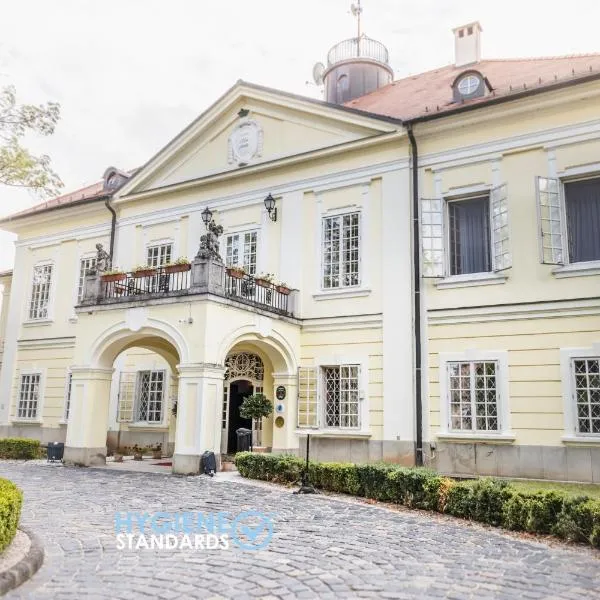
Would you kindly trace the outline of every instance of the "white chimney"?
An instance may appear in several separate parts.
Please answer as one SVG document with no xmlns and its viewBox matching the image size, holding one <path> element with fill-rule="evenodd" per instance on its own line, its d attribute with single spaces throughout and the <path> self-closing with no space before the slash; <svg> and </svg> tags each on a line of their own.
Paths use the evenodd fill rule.
<svg viewBox="0 0 600 600">
<path fill-rule="evenodd" d="M 453 29 L 455 40 L 455 66 L 459 67 L 479 62 L 481 58 L 481 34 L 482 28 L 478 21 Z"/>
</svg>

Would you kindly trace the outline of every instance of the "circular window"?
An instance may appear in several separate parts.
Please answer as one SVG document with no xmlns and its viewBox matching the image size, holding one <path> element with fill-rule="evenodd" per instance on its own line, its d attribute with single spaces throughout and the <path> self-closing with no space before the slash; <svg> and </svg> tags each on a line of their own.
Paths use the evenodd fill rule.
<svg viewBox="0 0 600 600">
<path fill-rule="evenodd" d="M 474 94 L 478 89 L 480 85 L 480 79 L 475 75 L 467 75 L 461 79 L 458 83 L 458 90 L 462 96 L 468 96 Z"/>
</svg>

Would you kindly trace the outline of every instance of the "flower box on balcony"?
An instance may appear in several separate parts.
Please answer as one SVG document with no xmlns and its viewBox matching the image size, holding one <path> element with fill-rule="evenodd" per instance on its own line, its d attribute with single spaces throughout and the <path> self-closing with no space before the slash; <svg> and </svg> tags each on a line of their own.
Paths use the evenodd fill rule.
<svg viewBox="0 0 600 600">
<path fill-rule="evenodd" d="M 101 277 L 102 281 L 107 283 L 110 282 L 117 282 L 126 279 L 127 275 L 124 273 L 106 273 L 108 274 L 103 274 Z"/>
<path fill-rule="evenodd" d="M 278 292 L 284 295 L 288 295 L 291 293 L 291 289 L 286 286 L 282 285 L 277 285 L 276 288 L 277 292 Z"/>
<path fill-rule="evenodd" d="M 146 269 L 139 269 L 134 271 L 133 273 L 133 277 L 138 278 L 150 277 L 151 276 L 156 275 L 157 271 L 157 269 L 153 268 L 150 268 Z"/>
<path fill-rule="evenodd" d="M 256 284 L 260 286 L 265 288 L 269 288 L 271 287 L 271 283 L 269 280 L 260 278 L 256 278 L 255 280 Z"/>
<path fill-rule="evenodd" d="M 246 271 L 242 268 L 234 267 L 228 267 L 227 270 L 227 274 L 231 277 L 240 279 L 244 277 Z"/>
<path fill-rule="evenodd" d="M 164 268 L 165 273 L 169 274 L 189 271 L 191 268 L 191 263 L 183 263 L 181 264 L 174 264 L 166 265 Z"/>
<path fill-rule="evenodd" d="M 272 274 L 266 273 L 262 273 L 259 275 L 255 276 L 255 280 L 257 285 L 267 288 L 271 288 L 273 284 L 273 280 L 274 278 Z"/>
</svg>

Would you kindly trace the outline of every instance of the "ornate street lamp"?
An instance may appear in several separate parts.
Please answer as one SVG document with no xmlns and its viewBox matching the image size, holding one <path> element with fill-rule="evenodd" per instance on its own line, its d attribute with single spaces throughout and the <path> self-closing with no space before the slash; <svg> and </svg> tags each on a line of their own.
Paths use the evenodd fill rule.
<svg viewBox="0 0 600 600">
<path fill-rule="evenodd" d="M 208 231 L 209 225 L 211 223 L 213 214 L 211 210 L 207 207 L 201 212 L 202 219 L 205 225 Z"/>
<path fill-rule="evenodd" d="M 277 209 L 275 206 L 275 200 L 271 194 L 269 193 L 267 197 L 265 198 L 264 203 L 269 216 L 272 221 L 276 222 L 277 218 Z"/>
</svg>

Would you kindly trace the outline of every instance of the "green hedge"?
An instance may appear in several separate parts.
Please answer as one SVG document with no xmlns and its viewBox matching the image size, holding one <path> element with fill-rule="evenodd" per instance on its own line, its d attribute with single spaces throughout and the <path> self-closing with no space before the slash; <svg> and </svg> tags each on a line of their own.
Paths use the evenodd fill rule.
<svg viewBox="0 0 600 600">
<path fill-rule="evenodd" d="M 26 438 L 6 438 L 4 439 L 0 439 L 0 459 L 36 459 L 40 457 L 41 450 L 39 440 L 37 440 Z"/>
<path fill-rule="evenodd" d="M 22 493 L 15 484 L 5 479 L 0 479 L 0 554 L 9 545 L 15 536 L 20 517 L 22 502 Z"/>
<path fill-rule="evenodd" d="M 407 468 L 386 464 L 312 463 L 308 466 L 310 482 L 316 487 L 325 490 L 396 503 L 409 507 L 436 511 L 467 519 L 513 530 L 554 535 L 563 539 L 587 543 L 600 548 L 600 501 L 584 497 L 574 497 L 553 491 L 530 493 L 519 492 L 505 481 L 488 478 L 466 481 L 456 481 L 424 468 Z M 305 462 L 295 456 L 251 453 L 237 453 L 234 463 L 243 477 L 289 484 L 299 483 Z"/>
</svg>

